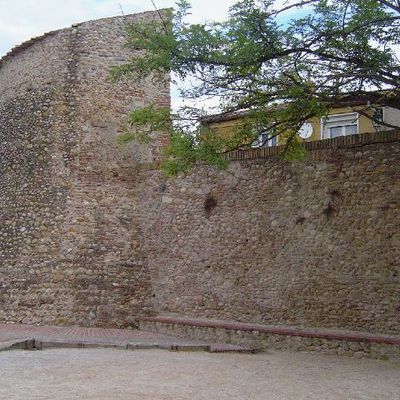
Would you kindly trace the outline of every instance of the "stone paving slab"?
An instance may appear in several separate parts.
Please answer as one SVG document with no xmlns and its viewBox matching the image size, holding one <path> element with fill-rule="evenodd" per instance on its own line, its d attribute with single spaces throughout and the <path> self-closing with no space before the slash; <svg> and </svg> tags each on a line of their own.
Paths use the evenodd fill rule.
<svg viewBox="0 0 400 400">
<path fill-rule="evenodd" d="M 137 330 L 94 328 L 49 326 L 40 326 L 16 324 L 0 324 L 0 350 L 20 348 L 27 349 L 64 348 L 94 348 L 98 347 L 107 348 L 116 348 L 129 350 L 158 349 L 164 349 L 174 351 L 197 351 L 220 352 L 250 352 L 253 350 L 238 346 L 222 343 L 211 343 L 207 341 L 200 341 L 180 338 L 172 336 L 149 332 L 145 332 Z"/>
</svg>

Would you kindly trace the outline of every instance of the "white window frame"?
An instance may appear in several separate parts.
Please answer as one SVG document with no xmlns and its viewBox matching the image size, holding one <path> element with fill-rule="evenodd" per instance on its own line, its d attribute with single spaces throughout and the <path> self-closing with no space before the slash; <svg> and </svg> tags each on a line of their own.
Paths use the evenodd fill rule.
<svg viewBox="0 0 400 400">
<path fill-rule="evenodd" d="M 356 112 L 352 112 L 350 113 L 346 113 L 330 114 L 325 117 L 321 118 L 320 123 L 320 139 L 330 139 L 331 137 L 326 136 L 325 133 L 325 127 L 326 121 L 330 118 L 341 118 L 345 120 L 346 118 L 351 119 L 348 117 L 354 116 L 356 120 L 356 124 L 357 126 L 356 130 L 356 134 L 359 134 L 359 114 Z M 345 129 L 341 129 L 343 134 L 339 136 L 346 136 Z M 343 128 L 347 125 L 337 125 Z"/>
</svg>

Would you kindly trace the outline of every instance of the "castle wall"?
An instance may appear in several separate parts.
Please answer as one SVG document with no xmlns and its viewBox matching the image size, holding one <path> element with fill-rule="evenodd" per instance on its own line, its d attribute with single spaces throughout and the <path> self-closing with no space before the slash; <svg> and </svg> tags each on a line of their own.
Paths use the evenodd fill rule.
<svg viewBox="0 0 400 400">
<path fill-rule="evenodd" d="M 155 133 L 155 140 L 149 145 L 134 143 L 121 149 L 116 144 L 116 136 L 127 128 L 125 117 L 129 109 L 153 102 L 164 107 L 169 105 L 168 83 L 124 81 L 114 84 L 107 80 L 110 66 L 127 61 L 131 54 L 123 48 L 126 24 L 129 20 L 158 18 L 154 12 L 93 21 L 50 33 L 21 46 L 0 61 L 0 321 L 49 324 L 72 324 L 96 326 L 127 326 L 141 314 L 160 313 L 248 322 L 356 329 L 400 334 L 399 195 L 400 150 L 398 133 L 375 138 L 375 143 L 367 143 L 362 137 L 333 139 L 323 150 L 317 141 L 310 147 L 309 160 L 303 163 L 287 163 L 274 157 L 250 161 L 232 162 L 227 172 L 200 165 L 186 176 L 168 179 L 149 167 L 158 161 L 161 147 L 169 140 L 163 133 Z M 343 147 L 345 140 L 352 147 Z"/>
<path fill-rule="evenodd" d="M 156 313 L 267 324 L 286 324 L 310 327 L 331 327 L 381 332 L 400 333 L 400 224 L 399 204 L 400 148 L 398 135 L 397 142 L 362 145 L 351 148 L 314 150 L 309 153 L 310 160 L 303 163 L 288 163 L 273 157 L 262 160 L 232 162 L 227 172 L 199 166 L 186 176 L 166 181 L 161 178 L 145 182 L 151 201 L 147 200 L 145 249 L 153 276 L 154 306 Z"/>
<path fill-rule="evenodd" d="M 169 83 L 135 82 L 129 81 L 113 84 L 107 80 L 109 67 L 127 61 L 131 54 L 124 47 L 127 22 L 136 19 L 148 20 L 157 17 L 157 13 L 145 13 L 132 16 L 106 19 L 79 24 L 71 28 L 50 33 L 22 45 L 0 61 L 0 320 L 10 322 L 124 326 L 130 316 L 149 311 L 149 278 L 144 268 L 145 258 L 141 249 L 141 237 L 134 200 L 134 173 L 139 165 L 157 161 L 160 147 L 167 139 L 159 133 L 155 144 L 147 146 L 136 143 L 120 151 L 116 143 L 116 136 L 126 128 L 125 116 L 131 108 L 151 102 L 161 105 L 169 105 Z"/>
</svg>

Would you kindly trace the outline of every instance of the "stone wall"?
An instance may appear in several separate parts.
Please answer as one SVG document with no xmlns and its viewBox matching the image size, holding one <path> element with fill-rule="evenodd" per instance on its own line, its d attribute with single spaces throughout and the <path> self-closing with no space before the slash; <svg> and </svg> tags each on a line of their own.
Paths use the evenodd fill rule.
<svg viewBox="0 0 400 400">
<path fill-rule="evenodd" d="M 169 105 L 169 83 L 123 81 L 115 85 L 107 80 L 110 66 L 127 61 L 131 54 L 124 47 L 127 22 L 137 19 L 149 20 L 159 16 L 151 12 L 131 16 L 98 20 L 76 25 L 72 28 L 51 32 L 17 47 L 0 61 L 0 321 L 14 322 L 95 325 L 123 325 L 130 314 L 149 311 L 149 278 L 143 268 L 144 258 L 141 249 L 141 235 L 134 200 L 134 178 L 138 165 L 158 161 L 160 148 L 166 141 L 166 136 L 159 132 L 151 147 L 135 143 L 121 151 L 116 144 L 116 135 L 125 129 L 127 112 L 132 108 L 152 102 L 161 105 Z"/>
<path fill-rule="evenodd" d="M 124 81 L 114 85 L 107 80 L 109 66 L 127 61 L 130 54 L 123 48 L 126 24 L 129 20 L 158 18 L 155 12 L 93 21 L 47 34 L 15 49 L 0 62 L 0 321 L 51 324 L 72 324 L 96 326 L 126 326 L 142 314 L 166 314 L 267 324 L 287 324 L 311 327 L 334 327 L 400 334 L 399 196 L 400 134 L 376 136 L 373 143 L 364 141 L 363 136 L 314 143 L 309 152 L 309 161 L 302 163 L 286 163 L 271 154 L 265 159 L 233 162 L 225 172 L 200 165 L 186 176 L 168 180 L 150 167 L 160 158 L 160 149 L 169 139 L 162 133 L 155 133 L 155 140 L 149 145 L 134 143 L 122 149 L 117 148 L 115 137 L 125 129 L 125 115 L 132 108 L 152 102 L 169 106 L 169 84 Z"/>
<path fill-rule="evenodd" d="M 149 214 L 144 217 L 145 249 L 152 276 L 154 310 L 160 314 L 270 324 L 285 324 L 310 327 L 333 327 L 367 331 L 400 333 L 400 245 L 399 216 L 400 137 L 397 133 L 397 141 L 362 145 L 339 149 L 310 150 L 310 161 L 302 163 L 288 163 L 272 157 L 261 160 L 233 162 L 227 171 L 217 171 L 208 167 L 198 167 L 186 176 L 166 181 L 154 177 L 143 182 Z"/>
</svg>

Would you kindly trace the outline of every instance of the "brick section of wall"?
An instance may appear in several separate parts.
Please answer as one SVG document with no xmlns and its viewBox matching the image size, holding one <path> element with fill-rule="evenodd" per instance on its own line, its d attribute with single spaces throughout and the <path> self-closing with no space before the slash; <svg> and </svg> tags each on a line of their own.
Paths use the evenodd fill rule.
<svg viewBox="0 0 400 400">
<path fill-rule="evenodd" d="M 161 105 L 169 104 L 168 82 L 155 84 L 149 81 L 138 83 L 127 81 L 113 84 L 107 80 L 109 67 L 127 61 L 132 54 L 124 48 L 127 22 L 138 19 L 146 21 L 158 17 L 157 13 L 150 12 L 136 15 L 92 21 L 47 34 L 18 47 L 0 62 L 0 320 L 10 322 L 123 326 L 131 314 L 151 313 L 149 276 L 145 268 L 145 257 L 141 249 L 142 236 L 138 221 L 138 207 L 135 202 L 135 178 L 138 166 L 159 160 L 159 145 L 166 142 L 166 134 L 157 133 L 153 144 L 149 146 L 133 143 L 124 149 L 117 148 L 116 135 L 125 129 L 127 111 L 151 102 Z"/>
<path fill-rule="evenodd" d="M 393 142 L 399 141 L 400 135 L 400 131 L 396 130 L 392 130 L 384 132 L 375 132 L 336 137 L 336 138 L 313 141 L 303 143 L 302 146 L 306 151 L 309 151 L 307 155 L 309 160 L 316 156 L 320 157 L 321 153 L 313 151 L 314 150 L 326 149 L 333 150 L 339 148 L 350 148 L 369 144 Z M 241 149 L 234 151 L 228 152 L 225 154 L 225 158 L 230 161 L 249 160 L 279 156 L 284 152 L 285 146 L 281 144 L 280 146 L 266 147 L 255 149 Z"/>
<path fill-rule="evenodd" d="M 227 171 L 220 171 L 200 165 L 185 177 L 164 181 L 155 175 L 152 182 L 148 179 L 140 191 L 148 190 L 146 197 L 148 214 L 144 217 L 145 249 L 153 275 L 154 307 L 158 313 L 200 318 L 208 318 L 266 324 L 282 324 L 312 327 L 333 327 L 383 333 L 400 333 L 400 258 L 399 205 L 400 147 L 398 141 L 347 148 L 314 150 L 313 160 L 302 163 L 288 163 L 275 158 L 231 163 Z"/>
</svg>

